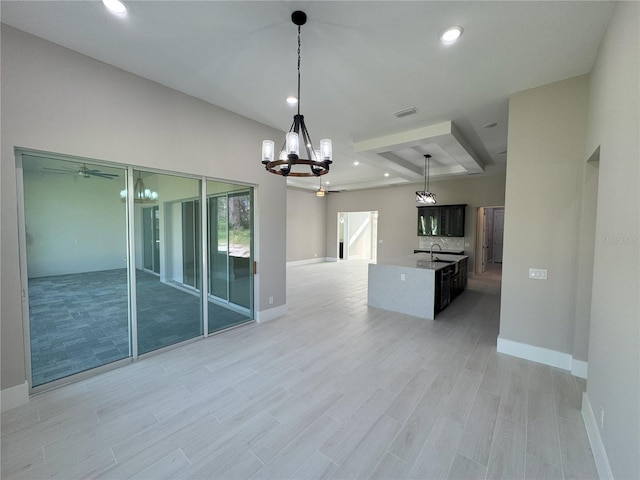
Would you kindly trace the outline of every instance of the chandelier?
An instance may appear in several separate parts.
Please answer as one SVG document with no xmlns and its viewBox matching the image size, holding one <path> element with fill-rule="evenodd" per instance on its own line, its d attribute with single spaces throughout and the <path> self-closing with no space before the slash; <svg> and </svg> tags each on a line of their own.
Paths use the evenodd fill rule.
<svg viewBox="0 0 640 480">
<path fill-rule="evenodd" d="M 300 65 L 301 61 L 300 50 L 300 36 L 301 26 L 306 23 L 307 17 L 303 11 L 294 11 L 291 16 L 292 22 L 298 26 L 297 99 L 297 113 L 293 118 L 293 123 L 285 137 L 285 141 L 277 159 L 275 157 L 274 141 L 264 139 L 262 147 L 262 161 L 267 171 L 284 176 L 303 177 L 319 176 L 327 174 L 332 160 L 332 143 L 330 139 L 321 139 L 319 145 L 319 149 L 315 151 L 303 117 L 300 113 Z M 300 165 L 309 167 L 308 171 L 293 171 L 293 167 Z M 300 143 L 302 143 L 303 154 L 300 153 Z"/>
<path fill-rule="evenodd" d="M 424 191 L 416 191 L 416 202 L 424 204 L 436 204 L 436 194 L 429 192 L 429 162 L 431 155 L 427 154 L 424 155 L 425 159 L 425 170 L 424 179 L 425 177 Z"/>
<path fill-rule="evenodd" d="M 157 201 L 159 197 L 157 192 L 147 188 L 145 186 L 139 172 L 138 173 L 138 177 L 135 182 L 133 195 L 135 203 L 153 203 Z M 126 202 L 127 196 L 127 190 L 125 189 L 120 191 L 120 197 L 122 202 Z"/>
</svg>

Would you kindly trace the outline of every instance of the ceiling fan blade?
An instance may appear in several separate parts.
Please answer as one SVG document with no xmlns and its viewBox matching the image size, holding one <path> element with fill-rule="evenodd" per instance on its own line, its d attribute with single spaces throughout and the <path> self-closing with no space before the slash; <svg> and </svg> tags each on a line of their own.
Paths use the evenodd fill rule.
<svg viewBox="0 0 640 480">
<path fill-rule="evenodd" d="M 107 179 L 111 179 L 119 177 L 119 175 L 100 172 L 98 171 L 91 171 L 87 173 L 89 174 L 88 175 Z"/>
<path fill-rule="evenodd" d="M 77 173 L 77 170 L 73 169 L 61 168 L 56 168 L 44 167 L 43 170 L 59 173 L 68 173 L 66 174 L 73 173 Z"/>
</svg>

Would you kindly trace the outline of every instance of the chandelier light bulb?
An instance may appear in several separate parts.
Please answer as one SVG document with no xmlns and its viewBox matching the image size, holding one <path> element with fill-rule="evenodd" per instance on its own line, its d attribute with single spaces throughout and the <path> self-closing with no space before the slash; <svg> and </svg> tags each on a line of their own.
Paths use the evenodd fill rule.
<svg viewBox="0 0 640 480">
<path fill-rule="evenodd" d="M 322 160 L 327 161 L 331 161 L 332 159 L 332 141 L 329 139 L 323 139 L 321 140 L 320 141 L 320 149 Z"/>
<path fill-rule="evenodd" d="M 299 140 L 298 133 L 294 132 L 290 132 L 286 134 L 286 150 L 289 155 L 294 155 L 299 156 Z"/>
<path fill-rule="evenodd" d="M 263 142 L 262 151 L 262 155 L 263 161 L 267 161 L 270 162 L 274 160 L 274 150 L 275 146 L 273 141 L 269 140 L 264 140 Z"/>
</svg>

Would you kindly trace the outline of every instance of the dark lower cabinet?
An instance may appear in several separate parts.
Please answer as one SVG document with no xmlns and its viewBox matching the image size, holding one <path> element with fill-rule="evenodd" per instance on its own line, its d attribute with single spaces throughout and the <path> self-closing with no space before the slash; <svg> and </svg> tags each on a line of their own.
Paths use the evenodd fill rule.
<svg viewBox="0 0 640 480">
<path fill-rule="evenodd" d="M 461 293 L 467 288 L 467 257 L 454 264 L 446 267 L 435 272 L 435 287 L 434 310 L 436 314 L 445 308 Z"/>
</svg>

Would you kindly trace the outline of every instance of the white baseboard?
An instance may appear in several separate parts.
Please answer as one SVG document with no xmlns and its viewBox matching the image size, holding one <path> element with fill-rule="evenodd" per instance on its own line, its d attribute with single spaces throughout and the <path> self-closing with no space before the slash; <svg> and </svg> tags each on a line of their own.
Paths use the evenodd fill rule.
<svg viewBox="0 0 640 480">
<path fill-rule="evenodd" d="M 600 480 L 608 480 L 614 478 L 612 473 L 603 443 L 599 431 L 592 407 L 588 395 L 584 391 L 582 399 L 582 407 L 581 411 L 594 459 L 598 473 Z"/>
<path fill-rule="evenodd" d="M 326 261 L 329 262 L 338 262 L 339 259 L 336 257 L 326 257 Z"/>
<path fill-rule="evenodd" d="M 498 352 L 559 368 L 570 371 L 572 366 L 572 355 L 541 347 L 534 346 L 518 342 L 513 341 L 498 337 L 497 342 L 497 350 Z"/>
<path fill-rule="evenodd" d="M 266 310 L 256 312 L 256 322 L 261 323 L 275 319 L 283 316 L 287 314 L 288 311 L 287 304 Z"/>
<path fill-rule="evenodd" d="M 288 267 L 298 266 L 312 264 L 319 263 L 323 263 L 327 261 L 328 260 L 324 257 L 320 257 L 322 258 L 314 258 L 296 261 L 287 262 L 286 265 Z"/>
<path fill-rule="evenodd" d="M 16 386 L 1 390 L 0 395 L 0 411 L 4 412 L 6 411 L 29 403 L 29 390 L 28 383 L 26 380 L 24 383 Z"/>
<path fill-rule="evenodd" d="M 572 359 L 572 367 L 571 369 L 572 375 L 585 379 L 587 379 L 588 369 L 588 363 L 584 361 L 580 360 Z"/>
<path fill-rule="evenodd" d="M 498 337 L 497 342 L 497 352 L 509 355 L 547 365 L 570 371 L 574 376 L 586 379 L 588 371 L 588 363 L 581 360 L 577 360 L 570 354 L 549 349 L 513 341 Z"/>
</svg>

